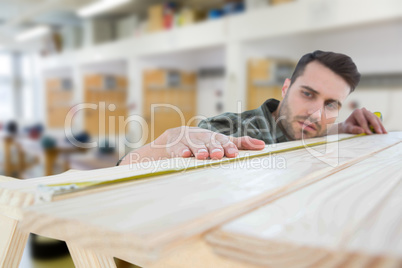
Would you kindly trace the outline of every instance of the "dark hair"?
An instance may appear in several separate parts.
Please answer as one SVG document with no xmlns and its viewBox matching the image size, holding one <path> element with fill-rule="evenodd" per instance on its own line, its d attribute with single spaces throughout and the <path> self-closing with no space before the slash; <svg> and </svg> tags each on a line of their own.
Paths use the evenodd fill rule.
<svg viewBox="0 0 402 268">
<path fill-rule="evenodd" d="M 316 50 L 316 51 L 303 55 L 297 64 L 291 78 L 291 85 L 296 81 L 297 77 L 301 76 L 304 72 L 305 68 L 307 64 L 313 61 L 317 61 L 331 70 L 335 73 L 342 77 L 348 84 L 351 88 L 350 93 L 354 91 L 360 80 L 361 75 L 360 75 L 355 64 L 349 56 L 343 54 L 331 52 L 327 52 Z"/>
</svg>

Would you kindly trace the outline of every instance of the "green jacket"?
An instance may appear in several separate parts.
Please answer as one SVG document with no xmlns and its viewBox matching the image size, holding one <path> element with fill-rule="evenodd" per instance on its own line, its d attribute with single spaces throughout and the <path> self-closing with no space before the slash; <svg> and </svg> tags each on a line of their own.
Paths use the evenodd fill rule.
<svg viewBox="0 0 402 268">
<path fill-rule="evenodd" d="M 278 127 L 272 114 L 278 107 L 279 101 L 275 99 L 267 99 L 259 108 L 241 113 L 226 113 L 203 120 L 199 123 L 198 127 L 206 129 L 226 135 L 235 137 L 248 136 L 262 140 L 267 144 L 279 143 L 288 141 L 287 137 L 283 134 L 282 130 Z"/>
</svg>

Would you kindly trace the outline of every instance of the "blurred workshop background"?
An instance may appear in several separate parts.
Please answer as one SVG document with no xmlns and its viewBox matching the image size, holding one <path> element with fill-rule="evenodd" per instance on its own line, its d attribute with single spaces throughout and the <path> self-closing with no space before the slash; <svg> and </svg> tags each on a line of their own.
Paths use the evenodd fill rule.
<svg viewBox="0 0 402 268">
<path fill-rule="evenodd" d="M 365 107 L 372 111 L 382 111 L 384 126 L 390 131 L 402 131 L 402 2 L 393 0 L 182 0 L 172 1 L 150 0 L 0 0 L 0 92 L 1 174 L 21 179 L 57 174 L 71 169 L 80 170 L 111 167 L 127 152 L 152 140 L 169 128 L 184 125 L 196 126 L 200 119 L 228 111 L 239 112 L 258 107 L 268 98 L 281 99 L 281 86 L 285 78 L 289 77 L 297 61 L 303 54 L 318 49 L 345 53 L 353 58 L 362 74 L 361 84 L 348 99 L 339 116 L 341 122 L 355 109 Z M 25 254 L 21 267 L 73 267 L 63 244 L 40 237 L 31 237 L 29 253 Z M 65 258 L 65 265 L 44 261 L 49 256 Z"/>
</svg>

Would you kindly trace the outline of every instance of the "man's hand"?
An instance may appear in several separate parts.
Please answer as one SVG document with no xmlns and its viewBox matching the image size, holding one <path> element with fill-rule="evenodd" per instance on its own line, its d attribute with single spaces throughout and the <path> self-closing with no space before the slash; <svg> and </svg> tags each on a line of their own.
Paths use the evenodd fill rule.
<svg viewBox="0 0 402 268">
<path fill-rule="evenodd" d="M 339 134 L 340 133 L 362 134 L 360 133 L 372 134 L 372 130 L 371 132 L 370 128 L 371 125 L 374 129 L 375 133 L 380 134 L 386 134 L 387 132 L 379 118 L 371 112 L 365 108 L 361 108 L 363 109 L 358 109 L 354 110 L 352 114 L 343 122 L 338 125 Z"/>
<path fill-rule="evenodd" d="M 237 138 L 228 136 L 197 127 L 178 127 L 166 131 L 154 141 L 128 154 L 121 163 L 121 165 L 129 164 L 135 162 L 150 161 L 174 157 L 189 157 L 194 156 L 201 160 L 209 158 L 214 159 L 220 159 L 225 156 L 231 158 L 236 157 L 239 150 L 260 150 L 265 148 L 265 142 L 246 136 Z"/>
</svg>

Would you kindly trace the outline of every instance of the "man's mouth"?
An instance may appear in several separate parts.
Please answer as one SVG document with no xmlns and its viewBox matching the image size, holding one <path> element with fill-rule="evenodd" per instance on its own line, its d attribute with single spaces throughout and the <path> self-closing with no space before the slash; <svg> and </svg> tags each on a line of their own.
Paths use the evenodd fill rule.
<svg viewBox="0 0 402 268">
<path fill-rule="evenodd" d="M 313 123 L 298 121 L 298 123 L 299 123 L 303 130 L 312 131 L 316 131 L 316 127 L 315 127 L 314 123 Z"/>
</svg>

